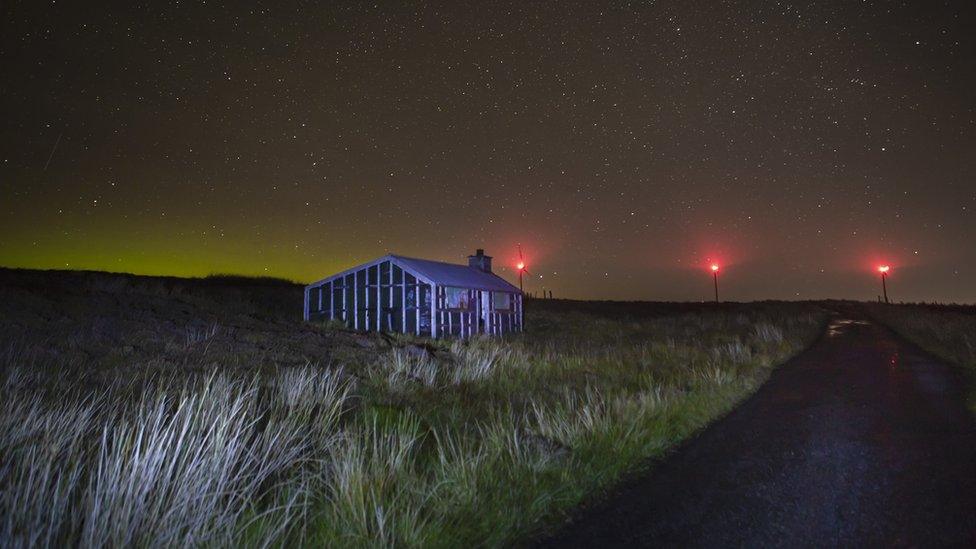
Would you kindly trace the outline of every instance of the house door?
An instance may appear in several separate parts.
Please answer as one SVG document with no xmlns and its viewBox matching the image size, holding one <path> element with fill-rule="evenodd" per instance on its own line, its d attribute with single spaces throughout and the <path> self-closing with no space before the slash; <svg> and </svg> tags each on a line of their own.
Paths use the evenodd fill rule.
<svg viewBox="0 0 976 549">
<path fill-rule="evenodd" d="M 490 301 L 491 292 L 487 291 L 479 291 L 480 299 L 480 307 L 479 332 L 484 333 L 491 333 L 491 326 L 490 322 L 491 318 L 491 310 L 492 310 Z"/>
</svg>

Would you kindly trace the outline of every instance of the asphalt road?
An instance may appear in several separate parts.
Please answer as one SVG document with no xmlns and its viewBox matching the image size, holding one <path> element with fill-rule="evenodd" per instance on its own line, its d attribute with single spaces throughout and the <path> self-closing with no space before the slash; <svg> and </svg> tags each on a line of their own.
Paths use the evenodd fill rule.
<svg viewBox="0 0 976 549">
<path fill-rule="evenodd" d="M 893 335 L 886 329 L 864 321 L 836 320 L 818 344 L 777 370 L 759 391 L 728 416 L 712 425 L 641 477 L 627 481 L 603 501 L 582 510 L 575 521 L 538 545 L 545 547 L 687 546 L 976 546 L 976 424 L 965 406 L 965 383 L 960 373 Z"/>
</svg>

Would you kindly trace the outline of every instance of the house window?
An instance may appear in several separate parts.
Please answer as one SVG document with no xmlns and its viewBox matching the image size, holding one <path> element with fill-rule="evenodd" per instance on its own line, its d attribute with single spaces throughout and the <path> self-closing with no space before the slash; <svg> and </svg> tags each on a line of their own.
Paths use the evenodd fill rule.
<svg viewBox="0 0 976 549">
<path fill-rule="evenodd" d="M 462 309 L 466 310 L 470 308 L 471 299 L 470 298 L 470 291 L 462 288 L 446 287 L 445 290 L 445 306 L 449 309 Z"/>
<path fill-rule="evenodd" d="M 506 311 L 511 310 L 512 302 L 511 298 L 511 294 L 502 292 L 493 292 L 492 298 L 493 296 L 494 309 L 498 311 Z"/>
</svg>

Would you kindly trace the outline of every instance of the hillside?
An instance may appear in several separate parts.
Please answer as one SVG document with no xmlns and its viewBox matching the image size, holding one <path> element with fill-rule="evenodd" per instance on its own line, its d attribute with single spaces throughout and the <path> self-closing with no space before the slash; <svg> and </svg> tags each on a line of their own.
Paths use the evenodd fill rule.
<svg viewBox="0 0 976 549">
<path fill-rule="evenodd" d="M 302 286 L 284 280 L 219 276 L 197 279 L 140 276 L 94 272 L 13 270 L 0 269 L 0 339 L 14 352 L 27 354 L 38 362 L 60 364 L 71 372 L 77 364 L 84 363 L 86 377 L 129 375 L 139 376 L 162 369 L 199 370 L 221 367 L 248 370 L 316 364 L 326 365 L 338 358 L 353 360 L 362 358 L 362 350 L 375 346 L 375 339 L 341 331 L 323 330 L 301 322 Z"/>
</svg>

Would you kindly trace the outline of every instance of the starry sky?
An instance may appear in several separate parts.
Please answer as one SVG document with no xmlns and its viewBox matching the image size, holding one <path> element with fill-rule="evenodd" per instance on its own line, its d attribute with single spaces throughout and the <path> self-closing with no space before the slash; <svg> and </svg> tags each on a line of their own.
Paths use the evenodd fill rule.
<svg viewBox="0 0 976 549">
<path fill-rule="evenodd" d="M 13 1 L 0 4 L 0 265 L 182 275 L 237 273 L 311 281 L 389 252 L 462 263 L 479 246 L 495 257 L 495 271 L 514 282 L 517 244 L 526 252 L 526 291 L 552 290 L 556 297 L 698 301 L 712 298 L 710 263 L 719 262 L 722 297 L 731 300 L 837 298 L 876 299 L 881 290 L 876 266 L 890 263 L 889 289 L 893 300 L 976 302 L 976 30 L 972 1 L 735 2 L 686 0 L 649 2 L 230 2 L 109 2 Z"/>
</svg>

